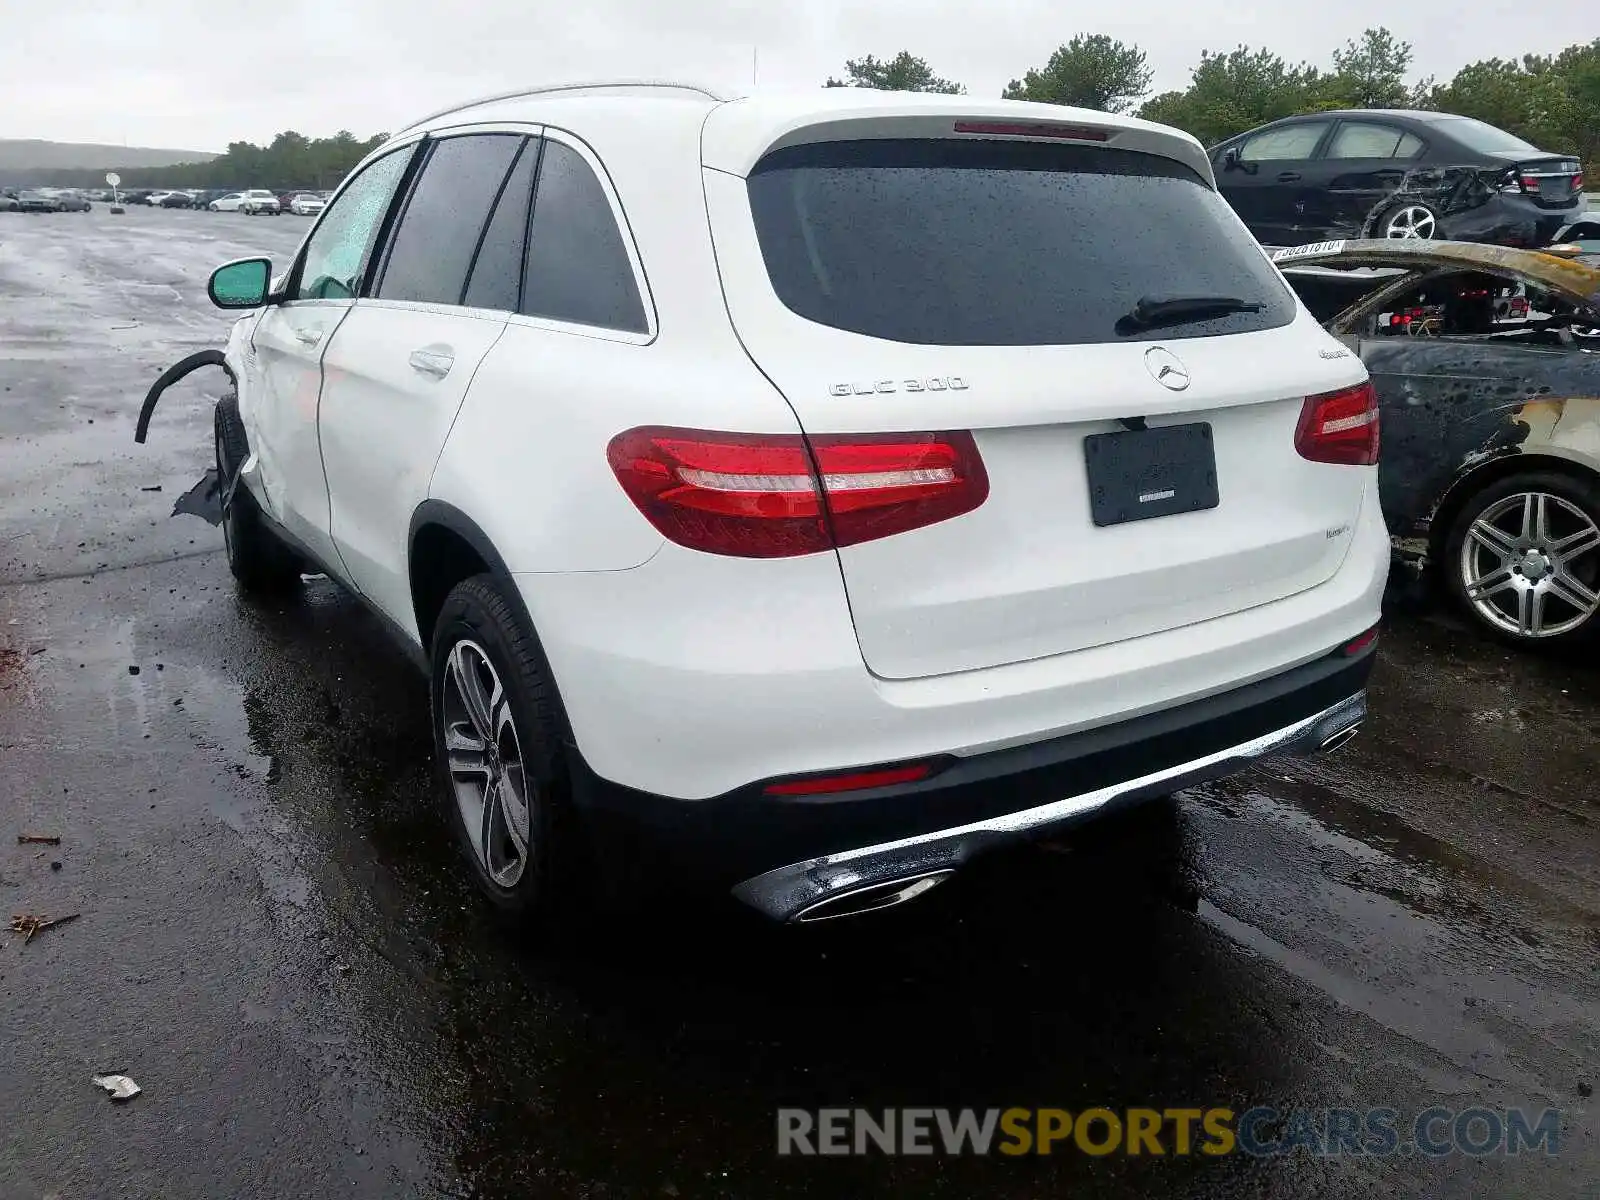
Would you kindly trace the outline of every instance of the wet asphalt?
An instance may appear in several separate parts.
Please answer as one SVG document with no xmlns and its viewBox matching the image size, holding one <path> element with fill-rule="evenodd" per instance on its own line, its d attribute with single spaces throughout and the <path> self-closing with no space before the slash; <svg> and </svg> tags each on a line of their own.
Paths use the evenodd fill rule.
<svg viewBox="0 0 1600 1200">
<path fill-rule="evenodd" d="M 432 795 L 424 686 L 364 611 L 327 581 L 310 581 L 299 601 L 259 604 L 234 593 L 214 527 L 170 509 L 207 467 L 217 374 L 195 376 L 163 400 L 146 447 L 132 444 L 133 418 L 149 380 L 179 356 L 221 342 L 228 320 L 205 304 L 204 278 L 218 261 L 260 251 L 286 264 L 304 221 L 98 207 L 93 213 L 0 219 L 0 911 L 79 917 L 32 939 L 0 932 L 0 1197 L 695 1196 L 1597 1196 L 1600 1158 L 1592 1088 L 1600 1075 L 1599 664 L 1510 654 L 1440 613 L 1396 613 L 1387 624 L 1366 732 L 1339 755 L 1255 772 L 1052 844 L 985 862 L 923 902 L 866 923 L 776 929 L 718 902 L 661 903 L 536 942 L 502 926 L 474 899 Z M 778 1106 L 1110 1106 L 1560 1108 L 1559 1156 L 1283 1157 L 778 1158 L 774 1130 Z M 144 1094 L 115 1106 L 89 1079 L 112 1069 L 135 1077 Z M 60 846 L 15 843 L 33 833 L 60 835 Z"/>
</svg>

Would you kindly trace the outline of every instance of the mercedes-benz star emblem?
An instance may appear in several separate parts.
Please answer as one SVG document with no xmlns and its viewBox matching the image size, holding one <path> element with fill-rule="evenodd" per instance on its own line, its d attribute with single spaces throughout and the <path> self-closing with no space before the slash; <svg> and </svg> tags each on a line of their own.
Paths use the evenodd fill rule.
<svg viewBox="0 0 1600 1200">
<path fill-rule="evenodd" d="M 1147 369 L 1157 382 L 1173 391 L 1182 391 L 1190 385 L 1191 378 L 1187 369 L 1175 355 L 1161 347 L 1153 347 L 1145 353 L 1144 360 Z"/>
</svg>

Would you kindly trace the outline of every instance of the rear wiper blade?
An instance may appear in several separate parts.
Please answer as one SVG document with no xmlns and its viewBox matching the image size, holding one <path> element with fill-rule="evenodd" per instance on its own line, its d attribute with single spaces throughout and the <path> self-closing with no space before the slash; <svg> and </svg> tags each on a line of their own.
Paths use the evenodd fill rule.
<svg viewBox="0 0 1600 1200">
<path fill-rule="evenodd" d="M 1265 307 L 1262 303 L 1234 297 L 1201 295 L 1195 296 L 1157 297 L 1145 296 L 1138 300 L 1130 311 L 1117 320 L 1115 329 L 1120 335 L 1157 327 L 1176 325 L 1242 312 L 1260 312 Z"/>
</svg>

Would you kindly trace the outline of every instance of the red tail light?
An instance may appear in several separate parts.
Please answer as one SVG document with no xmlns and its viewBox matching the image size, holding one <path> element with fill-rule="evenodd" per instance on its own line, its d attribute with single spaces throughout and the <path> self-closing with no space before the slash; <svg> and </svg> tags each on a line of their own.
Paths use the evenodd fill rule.
<svg viewBox="0 0 1600 1200">
<path fill-rule="evenodd" d="M 1351 657 L 1359 655 L 1377 642 L 1380 634 L 1380 627 L 1376 625 L 1345 644 L 1340 651 L 1344 656 Z"/>
<path fill-rule="evenodd" d="M 1584 176 L 1581 171 L 1572 176 L 1571 189 L 1574 193 L 1580 192 L 1583 188 Z"/>
<path fill-rule="evenodd" d="M 608 460 L 621 485 L 642 514 L 668 539 L 690 548 L 723 555 L 763 558 L 802 555 L 881 538 L 948 519 L 976 509 L 988 497 L 988 479 L 972 436 L 969 432 L 813 436 L 741 434 L 646 426 L 618 434 L 608 446 Z"/>
<path fill-rule="evenodd" d="M 935 773 L 935 764 L 926 762 L 885 767 L 869 768 L 837 774 L 804 777 L 766 785 L 763 790 L 765 795 L 782 796 L 821 795 L 889 786 L 919 781 L 928 778 Z"/>
<path fill-rule="evenodd" d="M 1367 383 L 1333 392 L 1306 397 L 1295 434 L 1295 448 L 1302 457 L 1312 461 L 1348 465 L 1372 465 L 1378 462 L 1380 445 L 1378 412 L 1375 392 L 1371 383 Z"/>
</svg>

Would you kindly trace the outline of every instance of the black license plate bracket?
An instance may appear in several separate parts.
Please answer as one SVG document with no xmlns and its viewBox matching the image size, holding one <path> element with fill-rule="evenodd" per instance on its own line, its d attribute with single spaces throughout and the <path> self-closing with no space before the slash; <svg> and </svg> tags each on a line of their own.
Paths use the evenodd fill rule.
<svg viewBox="0 0 1600 1200">
<path fill-rule="evenodd" d="M 1212 428 L 1207 422 L 1185 424 L 1086 436 L 1084 448 L 1092 521 L 1098 527 L 1215 508 L 1220 502 Z"/>
</svg>

